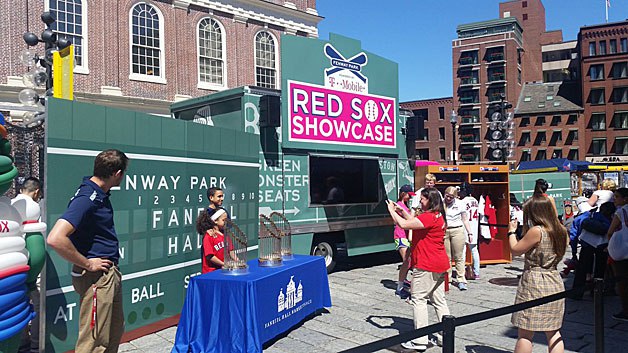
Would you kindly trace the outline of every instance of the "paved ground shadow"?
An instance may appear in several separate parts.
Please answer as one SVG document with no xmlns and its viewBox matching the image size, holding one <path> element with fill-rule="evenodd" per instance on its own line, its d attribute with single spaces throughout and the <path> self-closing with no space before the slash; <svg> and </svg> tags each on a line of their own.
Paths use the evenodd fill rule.
<svg viewBox="0 0 628 353">
<path fill-rule="evenodd" d="M 511 350 L 504 350 L 491 347 L 484 346 L 478 345 L 467 345 L 464 350 L 468 353 L 510 353 L 513 351 Z"/>
<path fill-rule="evenodd" d="M 359 268 L 368 268 L 388 264 L 393 264 L 401 262 L 398 252 L 394 251 L 390 251 L 371 254 L 351 256 L 346 255 L 346 251 L 340 251 L 343 249 L 340 249 L 336 259 L 337 262 L 333 272 L 344 272 Z"/>
</svg>

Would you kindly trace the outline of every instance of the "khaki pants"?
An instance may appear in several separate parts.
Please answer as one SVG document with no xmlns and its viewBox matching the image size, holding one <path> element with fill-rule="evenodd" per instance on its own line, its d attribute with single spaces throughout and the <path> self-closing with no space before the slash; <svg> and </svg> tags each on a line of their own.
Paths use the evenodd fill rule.
<svg viewBox="0 0 628 353">
<path fill-rule="evenodd" d="M 436 311 L 436 315 L 441 322 L 443 316 L 450 314 L 445 298 L 444 287 L 445 273 L 435 273 L 414 268 L 412 273 L 411 292 L 411 303 L 413 307 L 413 320 L 415 329 L 426 327 L 428 324 L 427 299 L 429 299 Z M 428 336 L 423 336 L 413 340 L 414 344 L 428 345 Z"/>
<path fill-rule="evenodd" d="M 450 261 L 455 261 L 456 274 L 456 278 L 452 278 L 452 267 L 447 271 L 449 276 L 450 281 L 456 281 L 459 283 L 467 283 L 465 276 L 465 253 L 466 249 L 465 244 L 465 238 L 464 227 L 458 227 L 456 228 L 447 229 L 445 233 L 444 243 L 447 254 Z"/>
<path fill-rule="evenodd" d="M 80 278 L 73 275 L 72 281 L 73 287 L 80 297 L 79 326 L 79 333 L 75 349 L 75 353 L 117 353 L 124 328 L 124 317 L 122 303 L 121 274 L 117 266 L 112 267 L 107 273 L 101 272 L 87 272 L 75 266 L 71 272 L 81 274 Z M 91 328 L 94 292 L 94 284 L 96 288 L 96 318 L 94 327 Z"/>
</svg>

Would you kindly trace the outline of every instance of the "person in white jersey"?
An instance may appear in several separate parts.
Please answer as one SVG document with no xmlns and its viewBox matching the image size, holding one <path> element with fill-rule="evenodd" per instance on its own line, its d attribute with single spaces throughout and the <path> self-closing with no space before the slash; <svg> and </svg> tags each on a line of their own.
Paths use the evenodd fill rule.
<svg viewBox="0 0 628 353">
<path fill-rule="evenodd" d="M 421 209 L 420 200 L 421 191 L 425 188 L 429 189 L 430 188 L 435 188 L 436 180 L 437 180 L 435 175 L 430 173 L 427 173 L 424 178 L 425 182 L 424 187 L 417 190 L 414 197 L 413 196 L 410 203 L 410 207 L 416 211 Z M 444 199 L 442 198 L 442 194 L 441 193 L 441 199 Z"/>
<path fill-rule="evenodd" d="M 467 242 L 472 258 L 473 279 L 480 279 L 480 259 L 478 247 L 479 223 L 479 213 L 478 200 L 472 196 L 470 186 L 464 183 L 460 191 L 460 195 L 462 198 L 462 202 L 466 207 L 466 212 L 469 225 L 469 230 L 467 234 Z"/>
<path fill-rule="evenodd" d="M 465 253 L 466 249 L 465 245 L 466 241 L 465 232 L 471 233 L 466 210 L 466 206 L 462 201 L 458 199 L 458 189 L 453 186 L 449 186 L 445 191 L 444 199 L 446 208 L 446 220 L 447 228 L 445 234 L 445 239 L 444 243 L 446 251 L 450 261 L 455 261 L 456 274 L 454 279 L 452 276 L 452 271 L 451 266 L 448 271 L 449 279 L 462 291 L 467 290 L 467 282 L 465 276 Z"/>
</svg>

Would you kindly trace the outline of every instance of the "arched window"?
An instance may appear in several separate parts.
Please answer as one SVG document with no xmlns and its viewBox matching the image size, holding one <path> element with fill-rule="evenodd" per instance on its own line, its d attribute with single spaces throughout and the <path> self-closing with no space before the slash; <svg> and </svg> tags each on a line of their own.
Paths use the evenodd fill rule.
<svg viewBox="0 0 628 353">
<path fill-rule="evenodd" d="M 255 59 L 256 81 L 257 86 L 268 88 L 276 88 L 276 64 L 275 41 L 271 34 L 261 30 L 255 37 Z"/>
<path fill-rule="evenodd" d="M 200 85 L 206 84 L 222 86 L 225 85 L 224 46 L 224 32 L 218 21 L 210 18 L 204 18 L 199 23 L 198 29 L 199 81 Z"/>
<path fill-rule="evenodd" d="M 137 78 L 152 81 L 151 78 L 163 78 L 163 60 L 162 56 L 163 41 L 161 15 L 155 7 L 149 4 L 143 3 L 138 3 L 132 8 L 130 13 L 131 35 L 131 76 Z"/>
<path fill-rule="evenodd" d="M 74 46 L 74 50 L 75 72 L 87 72 L 87 42 L 86 38 L 87 34 L 86 23 L 86 4 L 83 4 L 81 0 L 50 0 L 48 3 L 48 9 L 56 20 L 51 26 L 53 30 L 59 33 L 59 37 L 64 37 L 70 40 Z"/>
</svg>

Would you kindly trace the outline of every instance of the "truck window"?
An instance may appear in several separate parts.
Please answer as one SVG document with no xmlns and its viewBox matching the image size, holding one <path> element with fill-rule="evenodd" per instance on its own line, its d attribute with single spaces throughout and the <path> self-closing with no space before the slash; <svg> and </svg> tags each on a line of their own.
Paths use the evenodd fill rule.
<svg viewBox="0 0 628 353">
<path fill-rule="evenodd" d="M 380 201 L 379 196 L 380 187 L 382 183 L 377 159 L 342 158 L 310 156 L 309 160 L 310 194 L 310 205 L 376 203 Z"/>
</svg>

